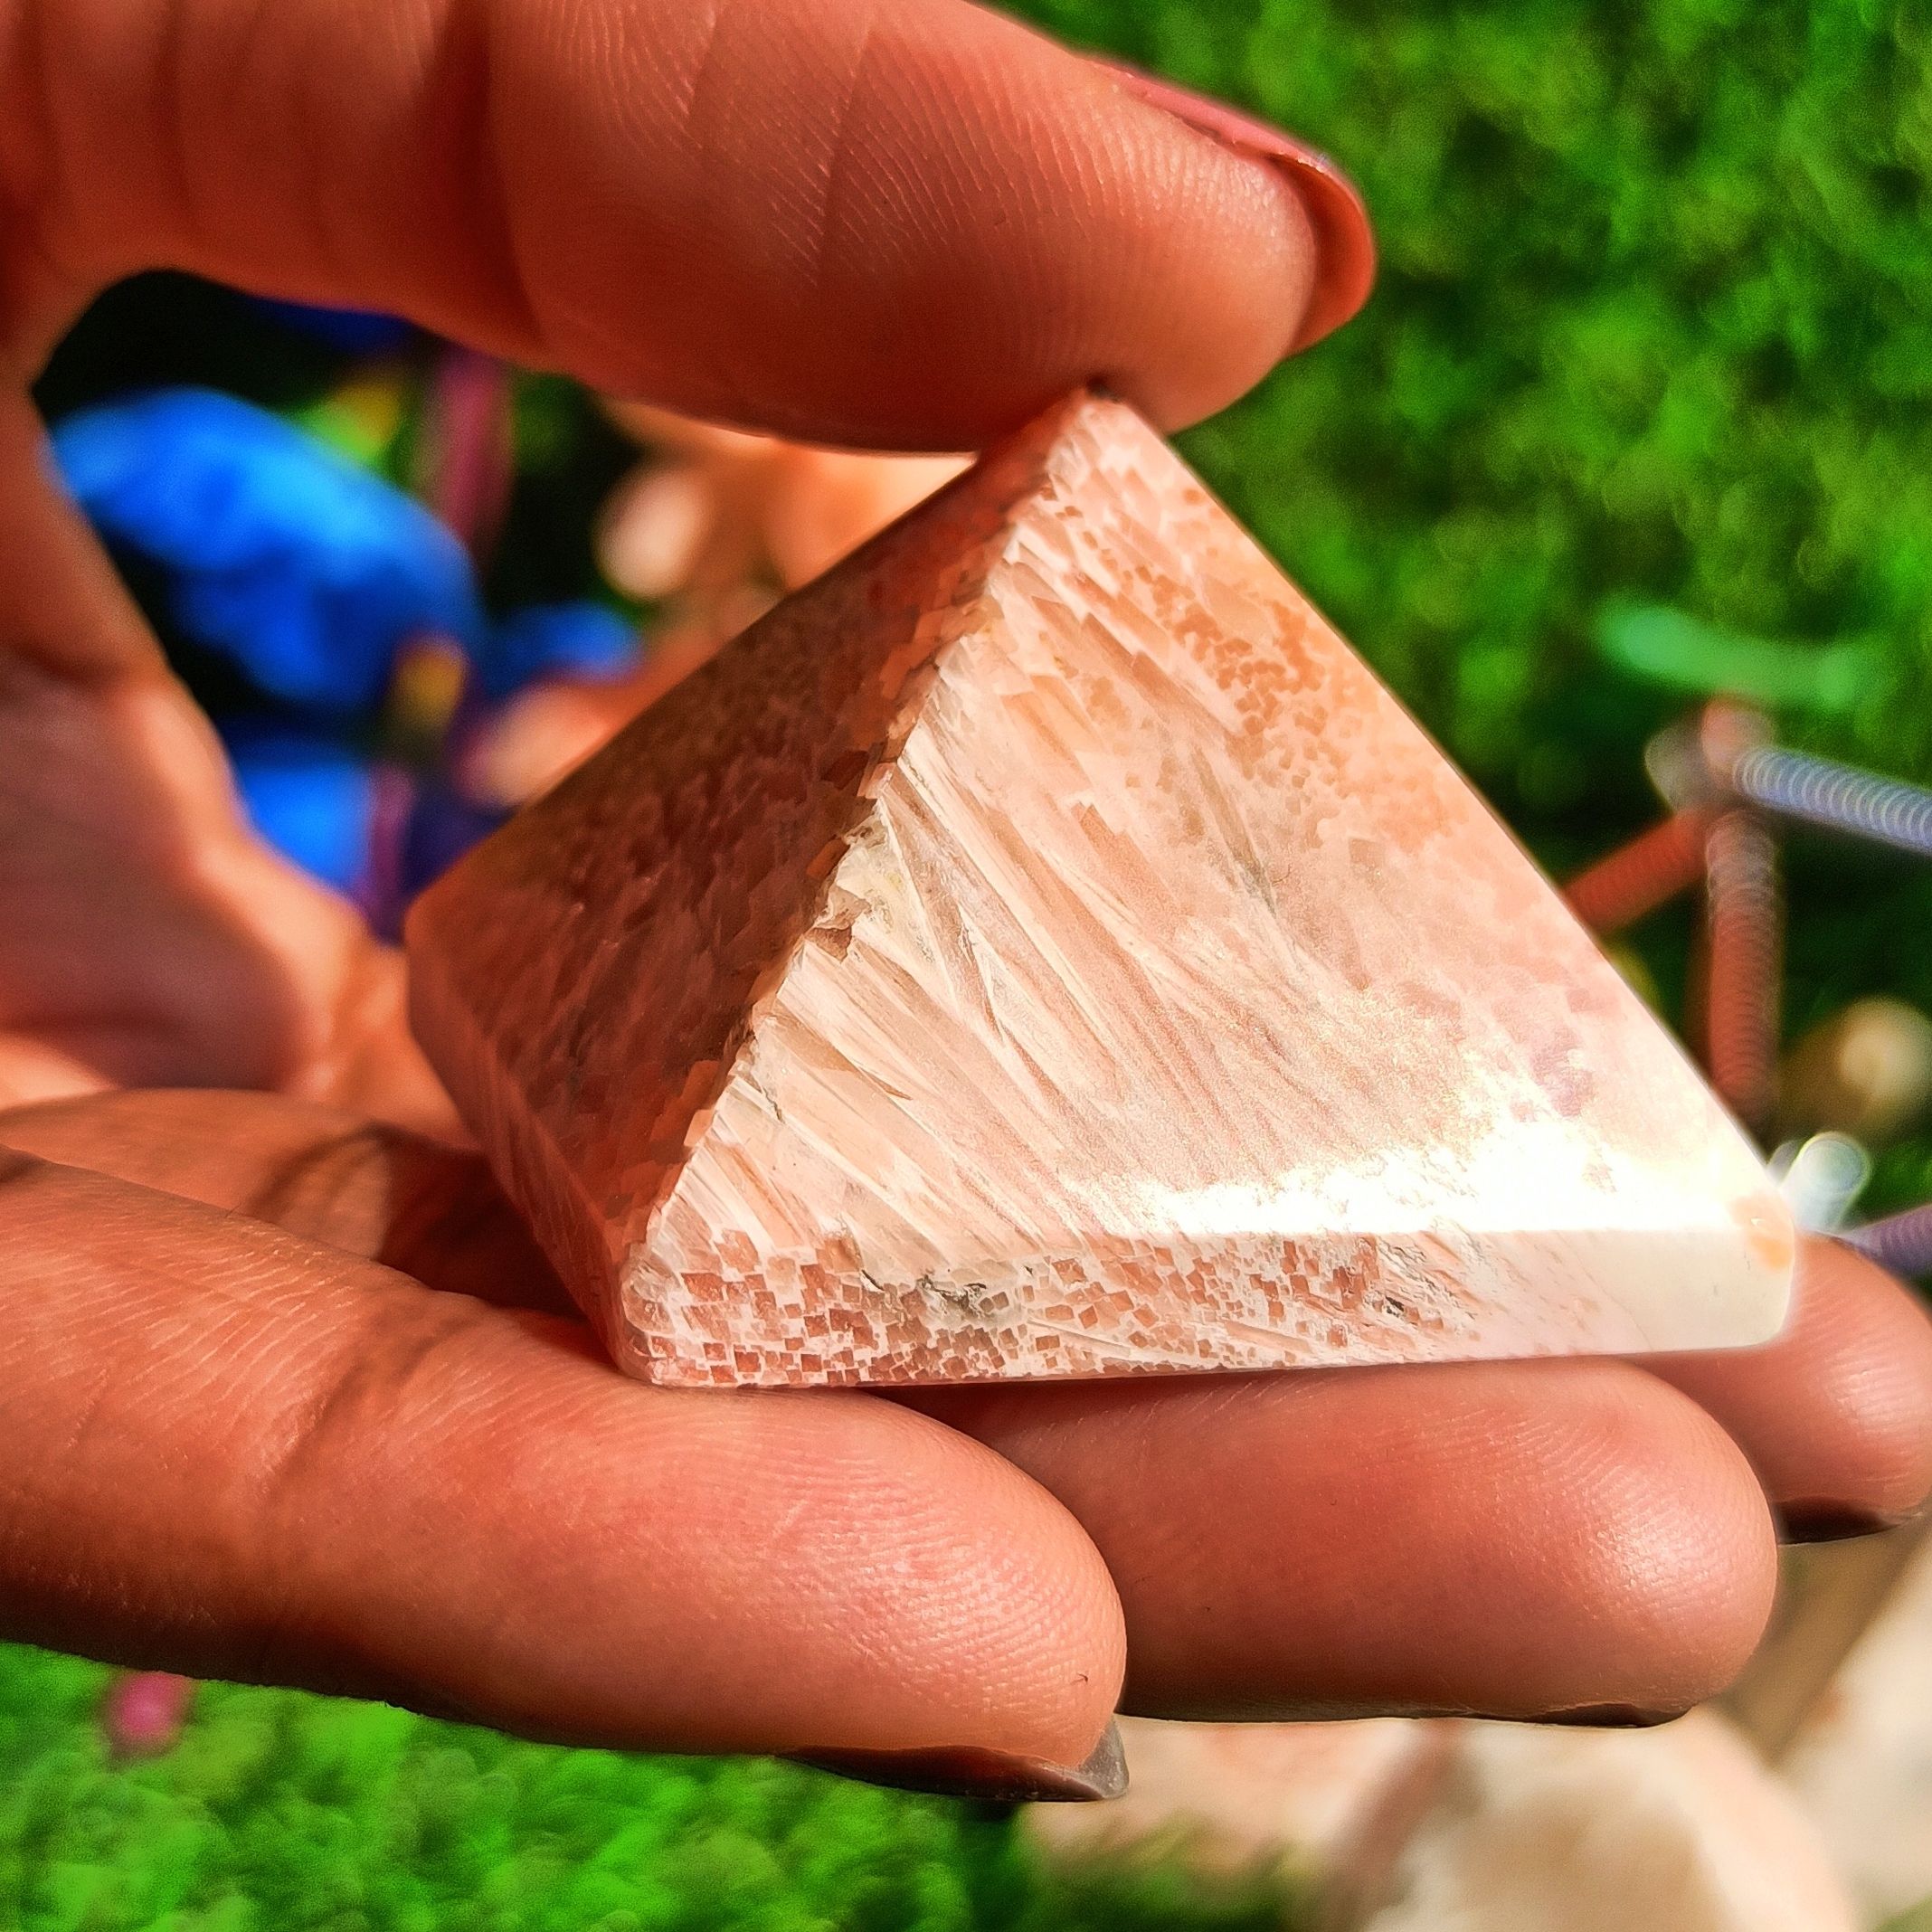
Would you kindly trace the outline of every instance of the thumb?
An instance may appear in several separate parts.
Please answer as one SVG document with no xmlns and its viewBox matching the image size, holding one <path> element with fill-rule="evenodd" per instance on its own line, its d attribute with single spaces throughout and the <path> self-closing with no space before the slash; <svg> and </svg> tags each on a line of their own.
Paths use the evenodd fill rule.
<svg viewBox="0 0 1932 1932">
<path fill-rule="evenodd" d="M 887 447 L 973 448 L 1081 382 L 1101 380 L 1167 426 L 1208 414 L 1251 385 L 1302 336 L 1313 296 L 1345 284 L 1345 308 L 1363 296 L 1363 257 L 1316 260 L 1316 231 L 1334 242 L 1332 183 L 1297 194 L 1293 176 L 1217 119 L 1153 105 L 1143 86 L 963 0 L 653 0 L 589 8 L 559 0 L 24 0 L 0 18 L 0 232 L 43 340 L 90 287 L 142 266 L 172 265 L 280 295 L 391 308 L 519 360 L 564 368 L 602 388 L 814 440 Z"/>
</svg>

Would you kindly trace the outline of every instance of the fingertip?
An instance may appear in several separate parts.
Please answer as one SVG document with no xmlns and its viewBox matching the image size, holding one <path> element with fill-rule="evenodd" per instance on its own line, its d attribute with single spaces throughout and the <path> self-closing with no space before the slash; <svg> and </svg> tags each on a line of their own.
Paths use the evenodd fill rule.
<svg viewBox="0 0 1932 1932">
<path fill-rule="evenodd" d="M 1586 1706 L 1664 1716 L 1706 1695 L 1741 1669 L 1768 1617 L 1776 1572 L 1775 1538 L 1760 1491 L 1737 1447 L 1698 1406 L 1624 1363 L 1582 1359 L 1341 1370 L 962 1397 L 940 1405 L 951 1421 L 990 1442 L 1064 1499 L 1112 1566 L 1125 1607 L 1132 1648 L 1126 1707 L 1148 1715 L 1245 1719 L 1448 1711 L 1530 1719 Z"/>
<path fill-rule="evenodd" d="M 1932 1319 L 1910 1291 L 1865 1255 L 1836 1240 L 1808 1241 L 1801 1261 L 1804 1306 L 1838 1311 L 1814 1344 L 1810 1374 L 1840 1429 L 1838 1480 L 1823 1485 L 1827 1502 L 1842 1499 L 1864 1511 L 1880 1527 L 1903 1520 L 1923 1508 L 1932 1492 Z"/>
<path fill-rule="evenodd" d="M 1694 1403 L 1620 1362 L 1576 1359 L 1394 1371 L 1435 1382 L 1423 1409 L 1439 1439 L 1437 1495 L 1416 1499 L 1463 1547 L 1435 1558 L 1444 1572 L 1416 1653 L 1425 1674 L 1407 1685 L 1420 1709 L 1433 1702 L 1483 1716 L 1538 1719 L 1613 1706 L 1653 1722 L 1683 1710 L 1731 1681 L 1751 1655 L 1768 1621 L 1776 1583 L 1776 1534 L 1760 1490 L 1737 1444 Z M 1426 1530 L 1398 1525 L 1421 1548 Z"/>
<path fill-rule="evenodd" d="M 171 265 L 288 297 L 391 308 L 508 357 L 566 370 L 600 389 L 816 442 L 947 451 L 984 447 L 1075 388 L 1101 382 L 1170 429 L 1213 413 L 1359 304 L 1372 259 L 1358 200 L 1329 166 L 1279 137 L 1227 138 L 1132 96 L 1103 67 L 993 10 L 948 0 L 789 0 L 784 7 L 700 8 L 654 0 L 598 14 L 595 31 L 564 4 L 477 10 L 432 0 L 374 39 L 319 1 L 290 7 L 196 6 L 168 33 L 166 7 L 52 9 L 35 130 L 78 187 L 49 204 L 50 251 L 98 278 L 163 252 Z"/>
<path fill-rule="evenodd" d="M 1302 352 L 1343 326 L 1363 309 L 1372 293 L 1378 271 L 1378 251 L 1367 204 L 1357 185 L 1325 154 L 1298 146 L 1278 162 L 1289 175 L 1307 211 L 1314 238 L 1316 266 L 1313 290 L 1299 332 L 1291 344 L 1291 354 Z"/>
<path fill-rule="evenodd" d="M 1869 1259 L 1837 1240 L 1809 1236 L 1802 1247 L 1791 1316 L 1783 1335 L 1759 1349 L 1650 1358 L 1643 1365 L 1700 1405 L 1738 1441 L 1793 1536 L 1809 1539 L 1880 1529 L 1910 1517 L 1932 1492 L 1932 1321 L 1911 1293 Z"/>
<path fill-rule="evenodd" d="M 1098 1549 L 1067 1508 L 1037 1482 L 987 1446 L 910 1407 L 867 1396 L 832 1398 L 850 1410 L 857 1424 L 851 1476 L 827 1483 L 856 1512 L 872 1494 L 879 1520 L 900 1524 L 901 1630 L 908 1682 L 925 1673 L 904 1700 L 896 1723 L 903 1735 L 946 1746 L 987 1744 L 1038 1767 L 1043 1783 L 1093 1781 L 1088 1795 L 1108 1795 L 1111 1726 L 1127 1665 L 1127 1631 L 1116 1583 Z M 815 1440 L 828 1400 L 819 1392 L 779 1397 L 801 1412 Z M 859 1576 L 854 1586 L 865 1602 L 884 1578 Z M 828 1586 L 845 1586 L 836 1572 Z"/>
<path fill-rule="evenodd" d="M 1299 322 L 1286 344 L 1286 353 L 1300 353 L 1345 324 L 1366 305 L 1376 278 L 1377 250 L 1367 204 L 1358 186 L 1331 157 L 1286 132 L 1212 99 L 1124 63 L 1107 63 L 1120 83 L 1137 99 L 1165 112 L 1227 149 L 1271 166 L 1291 186 L 1307 223 L 1312 251 L 1309 296 Z"/>
<path fill-rule="evenodd" d="M 1579 1655 L 1586 1655 L 1593 1631 L 1608 1628 L 1615 1641 L 1605 1654 L 1614 1683 L 1591 1689 L 1653 1719 L 1687 1709 L 1730 1683 L 1749 1659 L 1768 1623 L 1778 1578 L 1774 1526 L 1752 1468 L 1731 1439 L 1698 1404 L 1621 1364 L 1589 1363 L 1564 1393 L 1564 1426 L 1569 1438 L 1553 1458 L 1549 1492 L 1570 1520 L 1550 1548 L 1569 1553 L 1571 1619 Z"/>
<path fill-rule="evenodd" d="M 998 1457 L 934 1425 L 864 1396 L 657 1390 L 617 1380 L 601 1362 L 540 1359 L 526 1340 L 489 1329 L 486 1358 L 459 1368 L 443 1433 L 436 1388 L 412 1391 L 432 1425 L 396 1430 L 406 1473 L 385 1440 L 359 1432 L 354 1467 L 336 1487 L 352 1496 L 447 1490 L 462 1538 L 438 1549 L 437 1588 L 468 1579 L 494 1607 L 465 1655 L 450 1665 L 447 1631 L 424 1624 L 431 1652 L 413 1644 L 393 1601 L 371 1605 L 362 1563 L 337 1579 L 343 1602 L 370 1612 L 404 1680 L 445 1687 L 454 1667 L 462 1701 L 512 1728 L 616 1747 L 756 1751 L 915 1766 L 922 1760 L 1074 1772 L 1106 1732 L 1125 1659 L 1121 1614 L 1105 1566 L 1064 1509 Z M 568 1642 L 556 1639 L 554 1605 L 577 1605 Z"/>
<path fill-rule="evenodd" d="M 962 1753 L 1075 1776 L 1105 1731 L 1124 1664 L 1122 1612 L 1102 1558 L 1065 1509 L 1000 1457 L 924 1417 L 863 1395 L 658 1389 L 618 1376 L 579 1323 L 425 1289 L 402 1274 L 235 1212 L 1 1148 L 0 1278 L 7 1290 L 9 1418 L 25 1439 L 80 1444 L 0 1490 L 0 1602 L 14 1636 L 191 1674 L 279 1681 L 447 1710 L 536 1737 L 636 1749 Z M 264 1123 L 298 1136 L 310 1112 Z"/>
<path fill-rule="evenodd" d="M 692 315 L 690 331 L 704 330 L 707 368 L 728 367 L 736 387 L 726 396 L 669 398 L 687 408 L 810 440 L 888 449 L 980 449 L 1077 387 L 1095 383 L 1127 400 L 1164 431 L 1217 412 L 1261 380 L 1304 334 L 1315 286 L 1316 236 L 1309 202 L 1270 158 L 1210 136 L 1128 90 L 1113 70 L 1074 53 L 1018 23 L 971 8 L 910 4 L 873 9 L 869 59 L 842 112 L 838 173 L 849 186 L 816 232 L 810 279 L 745 293 L 728 319 Z M 734 224 L 722 207 L 707 222 L 722 234 Z"/>
</svg>

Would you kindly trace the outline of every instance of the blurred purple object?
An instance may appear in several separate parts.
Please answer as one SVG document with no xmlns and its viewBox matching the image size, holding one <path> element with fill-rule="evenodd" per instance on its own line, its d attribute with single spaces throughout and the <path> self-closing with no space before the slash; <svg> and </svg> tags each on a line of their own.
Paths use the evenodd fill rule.
<svg viewBox="0 0 1932 1932">
<path fill-rule="evenodd" d="M 492 545 L 508 500 L 514 473 L 510 377 L 504 365 L 493 358 L 454 345 L 444 351 L 431 379 L 426 408 L 422 493 L 432 513 L 460 538 L 473 559 L 483 559 Z"/>
<path fill-rule="evenodd" d="M 1932 1272 L 1932 1205 L 1923 1205 L 1842 1233 L 1839 1238 L 1897 1276 L 1918 1277 Z"/>
<path fill-rule="evenodd" d="M 410 896 L 405 885 L 405 853 L 418 792 L 418 781 L 410 772 L 396 764 L 384 762 L 373 767 L 374 797 L 366 871 L 354 897 L 378 937 L 393 939 L 400 936 L 402 918 Z"/>
<path fill-rule="evenodd" d="M 125 1759 L 157 1756 L 172 1747 L 181 1734 L 196 1689 L 194 1680 L 172 1673 L 156 1672 L 128 1672 L 118 1674 L 110 1685 L 103 1703 L 100 1721 L 113 1755 Z"/>
<path fill-rule="evenodd" d="M 508 807 L 480 805 L 465 799 L 443 783 L 426 784 L 420 791 L 404 836 L 402 864 L 402 886 L 405 902 L 431 884 L 468 850 L 506 821 L 511 813 Z"/>
</svg>

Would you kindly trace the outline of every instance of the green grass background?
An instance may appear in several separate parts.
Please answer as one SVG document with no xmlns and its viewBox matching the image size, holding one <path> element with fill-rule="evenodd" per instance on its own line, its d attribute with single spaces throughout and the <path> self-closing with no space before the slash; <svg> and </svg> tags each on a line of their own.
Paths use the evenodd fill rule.
<svg viewBox="0 0 1932 1932">
<path fill-rule="evenodd" d="M 1590 639 L 1606 608 L 1638 598 L 1733 630 L 1811 648 L 1854 639 L 1876 653 L 1870 687 L 1849 712 L 1782 717 L 1792 739 L 1913 778 L 1932 771 L 1932 11 L 1885 0 L 1029 0 L 1040 24 L 1245 103 L 1332 148 L 1366 188 L 1382 242 L 1382 280 L 1366 317 L 1184 441 L 1192 459 L 1560 872 L 1652 816 L 1637 759 L 1644 735 L 1685 701 L 1605 667 Z M 1233 1927 L 1264 1922 L 1256 1905 L 1191 1902 L 1170 1878 L 1075 1886 L 1033 1871 L 1003 1819 L 769 1765 L 659 1760 L 538 1748 L 367 1706 L 209 1686 L 176 1752 L 130 1770 L 108 1765 L 92 1720 L 103 1674 L 90 1664 L 0 1650 L 0 1925 L 57 1928 L 683 1928 Z M 1903 861 L 1794 839 L 1789 1014 L 1795 1028 L 1869 990 L 1932 1005 L 1932 876 Z M 1889 1151 L 1870 1198 L 1881 1208 L 1932 1195 L 1932 1141 Z M 1680 987 L 1687 925 L 1662 916 L 1640 939 L 1668 1005 Z"/>
</svg>

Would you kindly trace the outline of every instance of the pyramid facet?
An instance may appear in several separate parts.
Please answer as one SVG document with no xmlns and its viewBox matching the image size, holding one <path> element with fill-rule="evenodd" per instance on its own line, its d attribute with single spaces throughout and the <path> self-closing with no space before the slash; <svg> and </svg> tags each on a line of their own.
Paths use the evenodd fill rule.
<svg viewBox="0 0 1932 1932">
<path fill-rule="evenodd" d="M 1375 678 L 1151 431 L 1119 403 L 1067 402 L 751 630 L 426 894 L 409 926 L 417 1031 L 501 1177 L 620 1360 L 672 1383 L 909 1382 L 1684 1348 L 1761 1341 L 1782 1321 L 1794 1244 L 1785 1210 L 1747 1142 L 1509 836 Z"/>
</svg>

